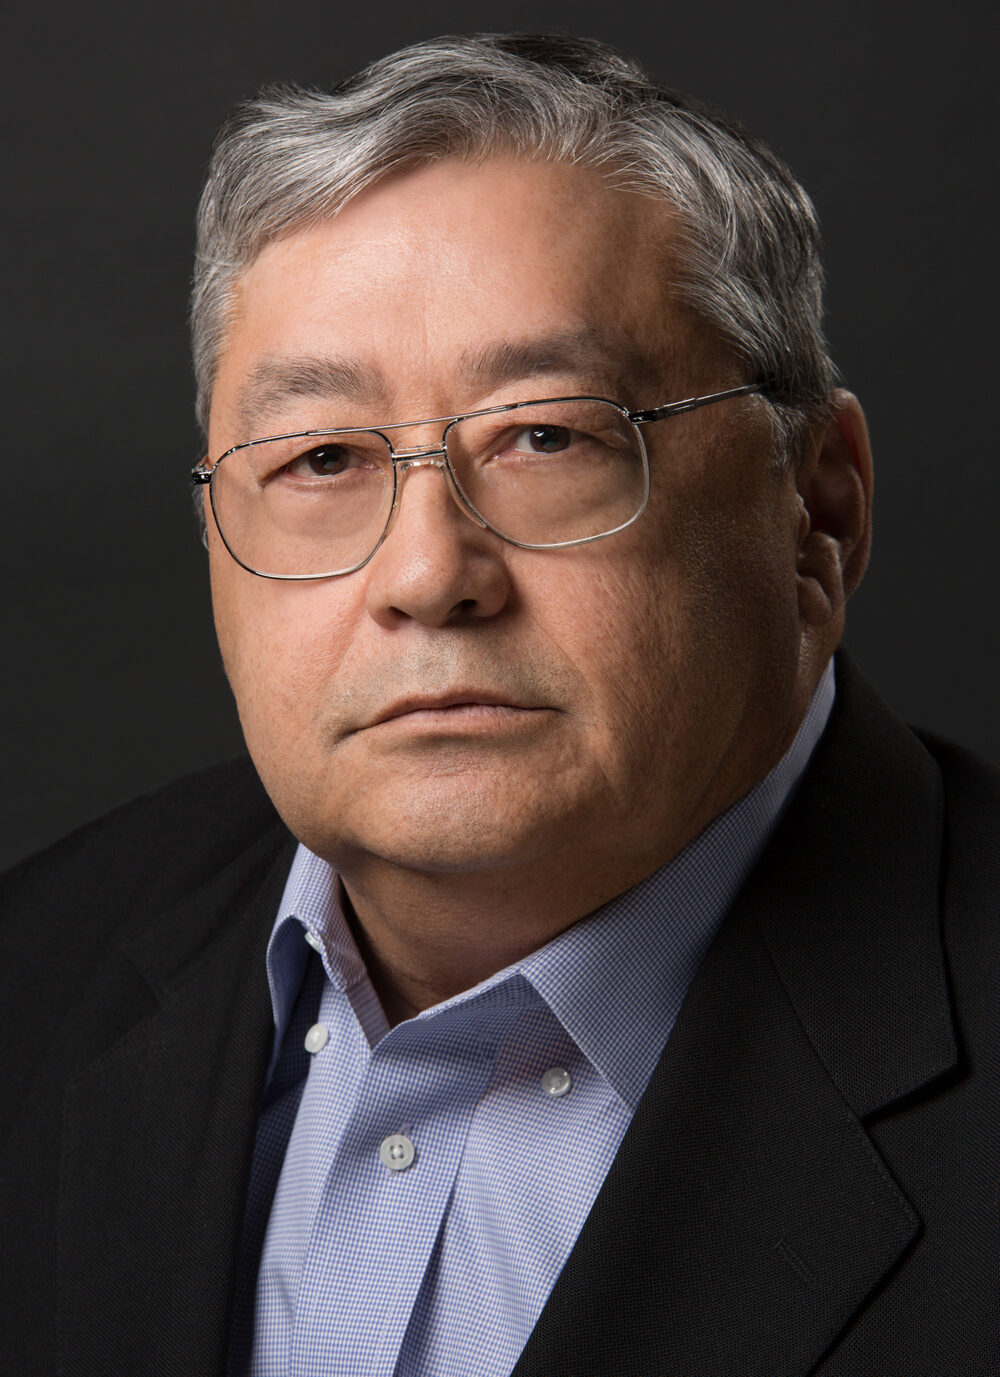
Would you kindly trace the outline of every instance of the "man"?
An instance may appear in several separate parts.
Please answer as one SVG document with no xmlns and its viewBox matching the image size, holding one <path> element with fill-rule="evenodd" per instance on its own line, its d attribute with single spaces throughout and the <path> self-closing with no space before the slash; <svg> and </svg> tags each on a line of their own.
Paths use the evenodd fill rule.
<svg viewBox="0 0 1000 1377">
<path fill-rule="evenodd" d="M 995 1283 L 996 778 L 950 746 L 921 743 L 892 718 L 835 648 L 868 552 L 872 468 L 861 410 L 834 382 L 820 332 L 817 239 L 810 203 L 784 167 L 752 137 L 589 41 L 495 37 L 440 40 L 392 56 L 331 94 L 272 89 L 236 112 L 219 137 L 202 204 L 193 322 L 207 458 L 198 468 L 219 640 L 253 762 L 218 768 L 129 807 L 18 870 L 5 884 L 11 1059 L 5 1160 L 7 1370 L 20 1373 L 693 1374 L 985 1374 L 1000 1371 Z"/>
</svg>

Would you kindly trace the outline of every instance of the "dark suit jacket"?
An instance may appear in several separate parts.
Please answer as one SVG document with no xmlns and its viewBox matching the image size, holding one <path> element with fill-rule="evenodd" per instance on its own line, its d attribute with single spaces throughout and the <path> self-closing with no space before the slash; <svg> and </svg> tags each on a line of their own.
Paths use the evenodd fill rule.
<svg viewBox="0 0 1000 1377">
<path fill-rule="evenodd" d="M 796 799 L 699 971 L 661 1061 L 583 1231 L 516 1368 L 517 1377 L 805 1377 L 996 1377 L 1000 1372 L 998 1284 L 998 1019 L 1000 1015 L 1000 777 L 958 750 L 937 742 L 921 745 L 842 663 L 837 708 Z M 3 1124 L 1 1373 L 193 1377 L 222 1373 L 234 1267 L 260 1091 L 272 1038 L 263 954 L 294 846 L 244 762 L 179 783 L 92 826 L 11 874 L 2 885 Z"/>
</svg>

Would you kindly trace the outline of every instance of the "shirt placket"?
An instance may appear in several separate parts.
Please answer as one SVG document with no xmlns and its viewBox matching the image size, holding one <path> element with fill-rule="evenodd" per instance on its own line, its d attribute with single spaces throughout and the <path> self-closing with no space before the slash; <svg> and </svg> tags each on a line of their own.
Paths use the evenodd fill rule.
<svg viewBox="0 0 1000 1377">
<path fill-rule="evenodd" d="M 516 1015 L 513 1003 L 506 1017 L 495 996 L 490 1017 L 467 1007 L 397 1027 L 371 1052 L 355 1093 L 351 1110 L 330 1152 L 301 1267 L 287 1371 L 295 1377 L 362 1372 L 368 1377 L 390 1376 L 396 1361 L 448 1204 L 476 1106 L 490 1079 L 505 1020 Z M 316 1053 L 308 1091 L 317 1104 L 338 1099 L 338 1059 L 330 1042 Z"/>
</svg>

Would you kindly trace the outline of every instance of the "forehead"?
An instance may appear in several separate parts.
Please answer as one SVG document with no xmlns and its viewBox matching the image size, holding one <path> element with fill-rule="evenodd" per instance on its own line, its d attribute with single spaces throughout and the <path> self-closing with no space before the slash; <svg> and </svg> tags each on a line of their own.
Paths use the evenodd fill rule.
<svg viewBox="0 0 1000 1377">
<path fill-rule="evenodd" d="M 212 416 L 225 408 L 230 426 L 249 421 L 247 410 L 266 408 L 269 396 L 298 376 L 305 391 L 327 387 L 364 405 L 450 411 L 474 405 L 497 388 L 544 375 L 567 385 L 627 389 L 617 399 L 630 402 L 647 398 L 656 381 L 688 361 L 703 336 L 674 300 L 671 287 L 679 226 L 666 205 L 612 187 L 591 169 L 497 158 L 482 164 L 449 162 L 395 176 L 362 193 L 334 218 L 269 245 L 244 273 L 222 354 Z"/>
</svg>

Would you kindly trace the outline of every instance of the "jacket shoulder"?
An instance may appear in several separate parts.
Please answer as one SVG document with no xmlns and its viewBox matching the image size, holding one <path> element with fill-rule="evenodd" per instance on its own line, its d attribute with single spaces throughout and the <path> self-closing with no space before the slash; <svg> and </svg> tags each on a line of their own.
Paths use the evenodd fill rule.
<svg viewBox="0 0 1000 1377">
<path fill-rule="evenodd" d="M 921 731 L 918 735 L 941 771 L 944 794 L 944 824 L 942 884 L 944 931 L 955 989 L 967 984 L 978 988 L 982 1002 L 982 1035 L 995 1041 L 996 970 L 1000 959 L 1000 771 L 967 750 L 935 735 Z"/>
<path fill-rule="evenodd" d="M 944 875 L 946 895 L 958 896 L 990 915 L 995 940 L 1000 943 L 1000 864 L 1000 770 L 961 746 L 921 729 L 917 734 L 941 771 L 944 799 Z"/>
<path fill-rule="evenodd" d="M 934 733 L 915 727 L 914 732 L 935 760 L 941 772 L 949 811 L 961 812 L 967 809 L 983 809 L 987 815 L 993 810 L 1000 810 L 1000 769 L 963 747 Z"/>
<path fill-rule="evenodd" d="M 133 933 L 155 926 L 157 918 L 271 839 L 276 853 L 289 839 L 248 758 L 240 758 L 182 778 L 121 807 L 74 832 L 0 877 L 0 996 L 8 1010 L 69 1007 L 107 952 Z"/>
<path fill-rule="evenodd" d="M 225 866 L 267 829 L 281 825 L 249 758 L 242 756 L 180 778 L 119 807 L 76 830 L 39 853 L 24 860 L 0 878 L 0 915 L 6 916 L 11 904 L 89 893 L 97 885 L 103 893 L 113 892 L 125 903 L 141 894 L 143 907 L 163 908 Z"/>
</svg>

